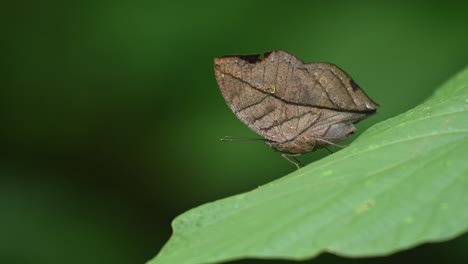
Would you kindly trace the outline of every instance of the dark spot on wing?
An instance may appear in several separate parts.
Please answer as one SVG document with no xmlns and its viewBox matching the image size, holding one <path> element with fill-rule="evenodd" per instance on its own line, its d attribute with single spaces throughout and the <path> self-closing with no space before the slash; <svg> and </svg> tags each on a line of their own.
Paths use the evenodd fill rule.
<svg viewBox="0 0 468 264">
<path fill-rule="evenodd" d="M 259 60 L 260 54 L 250 54 L 246 55 L 227 55 L 223 56 L 223 58 L 232 57 L 236 57 L 249 63 L 255 63 Z"/>
<path fill-rule="evenodd" d="M 262 54 L 256 54 L 238 55 L 224 55 L 223 58 L 230 57 L 236 57 L 249 63 L 255 63 L 259 61 L 263 60 L 269 57 L 269 56 L 272 52 L 271 50 L 270 52 L 266 52 Z"/>
<path fill-rule="evenodd" d="M 272 51 L 268 52 L 265 52 L 261 58 L 259 59 L 263 59 L 261 60 L 268 58 L 269 56 L 272 52 Z"/>
<path fill-rule="evenodd" d="M 361 89 L 357 83 L 353 80 L 351 80 L 350 83 L 351 86 L 353 91 L 358 91 L 356 90 Z"/>
</svg>

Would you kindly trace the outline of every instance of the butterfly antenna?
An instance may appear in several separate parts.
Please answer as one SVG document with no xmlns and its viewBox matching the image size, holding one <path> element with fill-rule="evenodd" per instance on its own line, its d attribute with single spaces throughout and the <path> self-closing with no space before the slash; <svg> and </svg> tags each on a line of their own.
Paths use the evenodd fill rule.
<svg viewBox="0 0 468 264">
<path fill-rule="evenodd" d="M 266 141 L 266 139 L 260 138 L 243 138 L 239 137 L 225 136 L 226 137 L 219 139 L 222 141 Z"/>
<path fill-rule="evenodd" d="M 297 155 L 294 155 L 282 154 L 282 157 L 286 159 L 289 162 L 293 164 L 298 168 L 296 169 L 299 169 L 305 165 L 299 160 L 295 157 Z"/>
</svg>

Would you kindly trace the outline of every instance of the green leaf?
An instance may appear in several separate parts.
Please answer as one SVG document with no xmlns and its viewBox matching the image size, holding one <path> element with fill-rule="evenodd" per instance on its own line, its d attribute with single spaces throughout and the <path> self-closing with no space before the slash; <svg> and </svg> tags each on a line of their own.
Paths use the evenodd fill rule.
<svg viewBox="0 0 468 264">
<path fill-rule="evenodd" d="M 423 104 L 403 114 L 375 125 L 360 136 L 351 146 L 277 180 L 249 192 L 206 204 L 185 213 L 175 219 L 173 223 L 174 232 L 170 240 L 150 263 L 210 263 L 250 257 L 262 258 L 307 259 L 325 251 L 344 256 L 372 256 L 388 254 L 426 242 L 448 240 L 467 231 L 468 224 L 468 67 L 444 85 Z"/>
</svg>

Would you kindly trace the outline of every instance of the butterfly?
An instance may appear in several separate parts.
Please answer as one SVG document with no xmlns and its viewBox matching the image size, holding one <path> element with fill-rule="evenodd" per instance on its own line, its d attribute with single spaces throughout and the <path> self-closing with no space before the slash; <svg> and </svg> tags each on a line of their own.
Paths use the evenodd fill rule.
<svg viewBox="0 0 468 264">
<path fill-rule="evenodd" d="M 352 135 L 355 130 L 353 124 L 375 113 L 380 106 L 369 98 L 350 76 L 337 66 L 329 63 L 305 63 L 293 55 L 283 50 L 276 50 L 262 54 L 240 55 L 228 55 L 214 59 L 215 76 L 223 97 L 231 110 L 243 123 L 260 136 L 276 151 L 280 152 L 289 161 L 299 167 L 299 162 L 294 157 L 314 150 L 318 148 L 336 144 Z"/>
</svg>

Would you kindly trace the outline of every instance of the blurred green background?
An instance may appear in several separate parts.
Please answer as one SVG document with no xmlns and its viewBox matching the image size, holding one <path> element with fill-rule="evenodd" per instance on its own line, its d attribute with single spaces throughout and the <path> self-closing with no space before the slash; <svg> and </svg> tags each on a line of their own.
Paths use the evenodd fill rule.
<svg viewBox="0 0 468 264">
<path fill-rule="evenodd" d="M 334 63 L 346 70 L 381 107 L 378 114 L 358 124 L 358 134 L 373 124 L 404 112 L 427 98 L 437 86 L 468 64 L 468 4 L 461 2 L 427 3 L 423 1 L 366 1 L 128 1 L 12 1 L 2 4 L 1 20 L 0 148 L 0 263 L 142 263 L 154 256 L 169 237 L 171 219 L 194 206 L 251 189 L 292 172 L 295 168 L 265 144 L 256 142 L 220 142 L 222 136 L 256 137 L 228 109 L 218 89 L 213 72 L 212 58 L 226 54 L 258 53 L 276 49 L 288 50 L 306 62 L 325 61 Z M 467 235 L 448 243 L 422 246 L 385 259 L 367 259 L 366 263 L 410 262 L 424 258 L 443 261 L 466 261 Z M 362 260 L 349 260 L 325 254 L 311 263 L 362 263 Z M 329 154 L 320 150 L 302 157 L 302 161 L 311 162 Z"/>
</svg>

